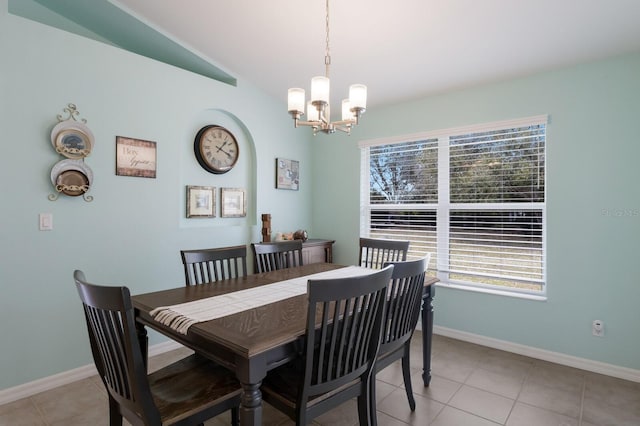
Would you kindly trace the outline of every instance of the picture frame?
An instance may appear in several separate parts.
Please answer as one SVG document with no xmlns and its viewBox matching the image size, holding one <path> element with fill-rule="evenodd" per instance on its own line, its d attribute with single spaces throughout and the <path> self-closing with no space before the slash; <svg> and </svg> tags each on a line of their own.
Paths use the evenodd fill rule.
<svg viewBox="0 0 640 426">
<path fill-rule="evenodd" d="M 242 188 L 221 188 L 221 217 L 227 218 L 238 217 L 246 217 L 246 191 Z"/>
<path fill-rule="evenodd" d="M 186 218 L 210 218 L 215 217 L 216 203 L 215 192 L 216 188 L 211 186 L 194 186 L 190 185 L 186 187 Z"/>
<path fill-rule="evenodd" d="M 156 178 L 157 153 L 156 146 L 156 142 L 120 136 L 116 136 L 116 175 L 149 178 Z"/>
<path fill-rule="evenodd" d="M 299 161 L 280 158 L 276 158 L 276 189 L 295 190 L 299 190 Z"/>
</svg>

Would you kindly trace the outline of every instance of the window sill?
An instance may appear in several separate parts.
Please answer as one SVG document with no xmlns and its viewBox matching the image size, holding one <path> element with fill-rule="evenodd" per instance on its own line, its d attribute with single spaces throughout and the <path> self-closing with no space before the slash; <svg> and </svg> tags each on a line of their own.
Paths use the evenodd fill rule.
<svg viewBox="0 0 640 426">
<path fill-rule="evenodd" d="M 457 290 L 468 291 L 499 296 L 510 297 L 534 301 L 546 302 L 547 298 L 546 295 L 538 295 L 508 291 L 504 291 L 487 288 L 475 287 L 440 281 L 435 284 L 439 287 Z"/>
</svg>

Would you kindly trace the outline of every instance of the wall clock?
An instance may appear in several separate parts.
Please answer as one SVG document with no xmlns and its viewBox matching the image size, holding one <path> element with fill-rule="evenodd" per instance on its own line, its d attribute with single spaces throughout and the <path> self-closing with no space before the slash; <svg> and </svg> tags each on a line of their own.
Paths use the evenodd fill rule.
<svg viewBox="0 0 640 426">
<path fill-rule="evenodd" d="M 237 141 L 231 132 L 223 127 L 216 125 L 207 125 L 199 130 L 195 138 L 194 145 L 194 151 L 198 162 L 206 171 L 216 174 L 222 174 L 228 172 L 235 166 L 239 156 L 239 149 Z"/>
</svg>

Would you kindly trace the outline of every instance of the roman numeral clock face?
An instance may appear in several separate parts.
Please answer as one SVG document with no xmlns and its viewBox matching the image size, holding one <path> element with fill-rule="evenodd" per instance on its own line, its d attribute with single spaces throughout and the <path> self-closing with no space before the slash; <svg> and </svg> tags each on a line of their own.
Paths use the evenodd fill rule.
<svg viewBox="0 0 640 426">
<path fill-rule="evenodd" d="M 209 125 L 202 128 L 197 134 L 194 143 L 194 149 L 196 157 L 200 165 L 210 173 L 219 174 L 225 173 L 231 170 L 235 165 L 238 159 L 239 153 L 238 143 L 232 133 L 223 127 L 215 125 Z"/>
</svg>

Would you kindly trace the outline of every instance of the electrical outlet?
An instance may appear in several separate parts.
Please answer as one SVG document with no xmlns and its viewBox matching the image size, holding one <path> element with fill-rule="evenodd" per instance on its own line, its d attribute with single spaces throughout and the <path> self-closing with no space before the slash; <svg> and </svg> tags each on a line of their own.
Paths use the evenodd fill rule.
<svg viewBox="0 0 640 426">
<path fill-rule="evenodd" d="M 592 335 L 600 337 L 604 336 L 604 325 L 602 320 L 594 320 L 592 324 Z"/>
</svg>

